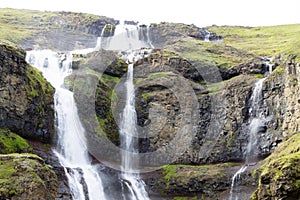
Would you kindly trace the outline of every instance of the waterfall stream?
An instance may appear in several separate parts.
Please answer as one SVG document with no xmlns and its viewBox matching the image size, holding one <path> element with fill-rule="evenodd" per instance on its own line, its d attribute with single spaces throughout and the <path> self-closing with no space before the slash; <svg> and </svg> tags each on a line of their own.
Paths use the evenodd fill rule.
<svg viewBox="0 0 300 200">
<path fill-rule="evenodd" d="M 148 200 L 149 198 L 145 188 L 145 184 L 139 175 L 139 173 L 134 172 L 136 169 L 139 161 L 132 158 L 132 153 L 138 153 L 137 149 L 135 149 L 136 139 L 138 135 L 136 128 L 136 122 L 137 118 L 135 108 L 135 92 L 133 80 L 133 72 L 134 62 L 140 58 L 140 53 L 135 49 L 148 48 L 154 48 L 150 41 L 148 28 L 145 29 L 138 26 L 121 23 L 120 25 L 117 25 L 114 36 L 109 39 L 108 46 L 105 48 L 112 50 L 128 50 L 125 58 L 129 64 L 128 65 L 127 77 L 125 82 L 126 92 L 126 103 L 122 115 L 120 127 L 120 134 L 122 153 L 122 162 L 120 179 L 121 181 L 123 193 L 122 195 L 124 200 Z"/>
<path fill-rule="evenodd" d="M 123 199 L 134 200 L 145 200 L 149 199 L 148 195 L 145 189 L 145 185 L 138 173 L 132 173 L 132 171 L 139 161 L 131 159 L 130 152 L 136 152 L 134 145 L 134 136 L 137 136 L 135 127 L 136 123 L 135 102 L 133 79 L 133 62 L 138 59 L 140 55 L 135 54 L 133 50 L 143 48 L 154 48 L 150 40 L 148 27 L 142 27 L 122 23 L 116 26 L 115 35 L 108 37 L 102 37 L 106 26 L 103 28 L 101 36 L 98 38 L 96 47 L 71 51 L 68 53 L 59 53 L 48 50 L 36 50 L 28 51 L 26 57 L 27 62 L 41 71 L 46 79 L 53 85 L 56 90 L 55 95 L 56 130 L 58 138 L 57 145 L 54 152 L 64 170 L 67 177 L 71 193 L 73 199 L 83 200 L 87 199 L 92 200 L 105 200 L 106 196 L 103 189 L 101 177 L 98 172 L 97 166 L 92 164 L 88 151 L 85 135 L 85 131 L 80 121 L 73 93 L 64 87 L 64 78 L 72 73 L 72 54 L 86 54 L 101 49 L 114 50 L 118 51 L 123 50 L 131 50 L 132 53 L 127 55 L 126 59 L 129 61 L 126 84 L 126 105 L 124 109 L 120 132 L 123 151 L 122 156 L 122 171 L 120 177 L 123 193 L 122 192 Z"/>
<path fill-rule="evenodd" d="M 72 72 L 71 64 L 72 62 L 72 54 L 60 54 L 49 50 L 35 51 L 34 50 L 27 52 L 26 59 L 31 65 L 42 71 L 44 77 L 56 88 L 55 97 L 56 127 L 58 138 L 57 148 L 53 151 L 59 159 L 60 164 L 64 167 L 65 172 L 68 179 L 69 185 L 73 199 L 84 199 L 88 198 L 90 200 L 106 199 L 103 190 L 102 181 L 97 171 L 97 167 L 92 165 L 88 153 L 86 145 L 85 131 L 80 121 L 77 110 L 76 104 L 73 97 L 73 93 L 63 87 L 64 78 Z M 86 195 L 84 187 L 87 187 L 87 193 Z"/>
<path fill-rule="evenodd" d="M 135 165 L 138 165 L 138 161 L 132 159 L 132 153 L 136 153 L 135 144 L 135 138 L 138 138 L 136 127 L 136 120 L 137 118 L 135 108 L 135 93 L 133 81 L 133 65 L 132 63 L 128 65 L 127 79 L 125 84 L 126 86 L 126 104 L 123 113 L 122 117 L 120 133 L 121 139 L 121 146 L 126 151 L 122 151 L 122 167 L 121 165 L 122 172 L 121 177 L 123 188 L 124 199 L 137 200 L 145 200 L 149 199 L 148 195 L 145 189 L 145 185 L 144 183 L 137 173 L 133 173 L 134 169 L 135 169 Z M 127 196 L 125 189 L 127 189 Z"/>
<path fill-rule="evenodd" d="M 256 158 L 257 146 L 258 140 L 257 135 L 261 127 L 265 124 L 266 120 L 266 116 L 264 116 L 264 111 L 261 107 L 263 99 L 262 91 L 263 85 L 264 80 L 272 73 L 273 65 L 271 63 L 272 59 L 268 58 L 263 58 L 268 69 L 267 76 L 256 81 L 254 85 L 252 94 L 250 98 L 250 102 L 249 115 L 250 116 L 248 128 L 247 130 L 248 134 L 248 142 L 245 154 L 245 164 L 236 172 L 232 178 L 231 188 L 230 193 L 229 200 L 239 200 L 239 194 L 234 192 L 238 187 L 238 183 L 240 179 L 242 173 L 246 170 L 248 166 L 251 162 L 255 162 Z"/>
</svg>

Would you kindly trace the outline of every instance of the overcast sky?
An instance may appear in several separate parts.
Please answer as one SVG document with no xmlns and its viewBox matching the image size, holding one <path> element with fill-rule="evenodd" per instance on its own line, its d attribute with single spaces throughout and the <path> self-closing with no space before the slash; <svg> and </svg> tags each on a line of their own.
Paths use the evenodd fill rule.
<svg viewBox="0 0 300 200">
<path fill-rule="evenodd" d="M 0 0 L 0 7 L 6 7 L 53 11 L 72 11 L 90 13 L 110 17 L 121 20 L 125 19 L 130 20 L 138 21 L 142 23 L 158 22 L 180 22 L 188 24 L 194 24 L 199 26 L 220 25 L 238 25 L 251 26 L 274 25 L 300 23 L 300 0 L 210 0 L 184 0 L 182 1 L 174 0 L 103 0 L 19 0 Z"/>
</svg>

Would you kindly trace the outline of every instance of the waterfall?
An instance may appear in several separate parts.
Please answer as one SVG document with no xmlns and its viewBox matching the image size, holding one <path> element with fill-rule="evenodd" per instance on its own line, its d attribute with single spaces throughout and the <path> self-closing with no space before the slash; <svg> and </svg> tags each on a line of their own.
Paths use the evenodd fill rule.
<svg viewBox="0 0 300 200">
<path fill-rule="evenodd" d="M 95 48 L 91 48 L 74 50 L 66 54 L 62 53 L 57 53 L 50 50 L 33 50 L 27 52 L 26 59 L 29 63 L 41 71 L 43 75 L 56 89 L 55 96 L 56 129 L 58 140 L 55 150 L 53 150 L 65 172 L 67 177 L 71 193 L 73 199 L 84 200 L 84 199 L 95 200 L 105 200 L 106 198 L 103 190 L 102 181 L 97 170 L 97 166 L 92 164 L 88 151 L 84 129 L 81 123 L 77 110 L 76 104 L 72 93 L 64 87 L 64 78 L 72 73 L 72 54 L 87 54 L 101 49 L 123 51 L 145 48 L 153 48 L 149 35 L 149 27 L 142 27 L 122 23 L 116 26 L 113 36 L 104 37 L 107 24 L 105 25 L 100 36 L 97 40 L 97 44 Z M 128 67 L 126 86 L 127 93 L 126 96 L 126 105 L 124 109 L 123 114 L 120 131 L 121 145 L 123 149 L 122 154 L 122 162 L 120 179 L 123 193 L 122 194 L 124 200 L 145 200 L 149 199 L 148 195 L 145 189 L 145 184 L 142 180 L 137 172 L 133 173 L 136 169 L 138 164 L 138 160 L 134 160 L 131 156 L 131 152 L 138 153 L 134 146 L 136 133 L 136 121 L 135 102 L 133 78 L 133 62 L 143 57 L 145 52 L 132 51 L 124 56 L 130 63 Z"/>
<path fill-rule="evenodd" d="M 133 81 L 133 68 L 134 62 L 143 57 L 145 52 L 136 49 L 147 48 L 153 48 L 149 35 L 149 27 L 127 24 L 122 22 L 116 26 L 114 35 L 110 37 L 105 48 L 108 50 L 114 50 L 126 52 L 127 53 L 120 53 L 123 57 L 129 63 L 128 66 L 127 76 L 125 85 L 126 89 L 126 104 L 122 114 L 121 123 L 119 132 L 120 132 L 122 162 L 120 179 L 122 187 L 122 195 L 124 200 L 148 200 L 149 198 L 145 188 L 145 184 L 136 171 L 138 164 L 138 160 L 133 159 L 132 153 L 139 153 L 135 147 L 137 137 L 138 139 L 138 134 L 136 128 L 136 122 L 137 118 L 135 108 L 135 93 Z"/>
<path fill-rule="evenodd" d="M 61 54 L 48 50 L 34 51 L 27 51 L 26 59 L 30 64 L 42 71 L 44 77 L 56 88 L 55 97 L 56 125 L 56 130 L 58 137 L 57 148 L 53 151 L 58 158 L 60 163 L 64 168 L 64 170 L 68 179 L 70 189 L 73 199 L 84 200 L 84 199 L 95 200 L 106 200 L 104 193 L 101 179 L 97 171 L 97 167 L 91 164 L 86 144 L 85 131 L 80 121 L 77 110 L 76 104 L 73 97 L 73 93 L 63 87 L 64 78 L 68 75 L 72 73 L 71 65 L 72 61 L 72 54 Z M 85 191 L 85 186 L 87 189 L 87 195 Z"/>
<path fill-rule="evenodd" d="M 108 40 L 106 46 L 102 48 L 109 50 L 117 50 L 122 51 L 138 49 L 143 48 L 153 48 L 153 46 L 150 40 L 149 33 L 149 28 L 147 25 L 144 29 L 144 26 L 141 26 L 129 24 L 122 22 L 116 26 L 114 34 L 112 37 L 108 37 Z M 143 32 L 144 30 L 146 33 L 145 35 Z"/>
<path fill-rule="evenodd" d="M 241 174 L 246 170 L 248 165 L 252 162 L 256 162 L 255 161 L 257 154 L 257 145 L 258 141 L 257 134 L 259 133 L 260 129 L 267 122 L 266 117 L 264 113 L 264 111 L 261 107 L 263 99 L 262 92 L 263 84 L 264 80 L 268 77 L 264 77 L 256 81 L 254 85 L 252 94 L 250 98 L 250 103 L 249 114 L 250 118 L 248 128 L 247 126 L 248 136 L 249 134 L 248 142 L 245 154 L 245 159 L 246 157 L 245 163 L 234 175 L 232 178 L 231 188 L 230 193 L 229 200 L 239 200 L 238 194 L 234 194 L 234 190 L 236 186 L 237 188 L 237 183 L 240 179 Z M 270 58 L 261 58 L 265 61 L 264 62 L 268 69 L 267 76 L 271 75 L 273 69 L 273 65 L 270 62 L 273 60 Z M 232 197 L 235 196 L 235 198 Z"/>
<path fill-rule="evenodd" d="M 210 42 L 210 40 L 211 32 L 206 30 L 205 29 L 205 34 L 206 32 L 204 40 L 206 42 Z"/>
<path fill-rule="evenodd" d="M 128 199 L 133 200 L 145 200 L 149 199 L 148 195 L 145 189 L 145 184 L 139 176 L 139 174 L 133 172 L 138 164 L 138 160 L 134 160 L 132 157 L 132 153 L 137 153 L 135 146 L 136 142 L 135 139 L 138 138 L 136 127 L 136 122 L 137 118 L 135 108 L 135 93 L 133 81 L 133 62 L 128 65 L 127 79 L 125 84 L 126 86 L 126 104 L 122 116 L 121 126 L 120 130 L 121 146 L 123 148 L 122 155 L 121 178 L 123 190 L 123 196 L 124 200 Z M 127 195 L 125 194 L 127 189 Z"/>
</svg>

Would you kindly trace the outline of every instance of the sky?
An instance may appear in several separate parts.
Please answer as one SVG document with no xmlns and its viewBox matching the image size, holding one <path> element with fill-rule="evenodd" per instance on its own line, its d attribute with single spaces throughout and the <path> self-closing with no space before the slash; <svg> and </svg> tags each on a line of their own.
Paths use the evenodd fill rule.
<svg viewBox="0 0 300 200">
<path fill-rule="evenodd" d="M 181 1 L 177 0 L 115 0 L 31 0 L 0 0 L 0 7 L 4 8 L 6 7 L 39 10 L 46 11 L 71 11 L 95 14 L 110 17 L 119 20 L 132 20 L 147 24 L 151 23 L 172 22 L 190 24 L 194 24 L 201 27 L 213 25 L 230 25 L 253 26 L 262 26 L 288 24 L 300 23 L 300 0 L 210 0 L 185 0 Z"/>
</svg>

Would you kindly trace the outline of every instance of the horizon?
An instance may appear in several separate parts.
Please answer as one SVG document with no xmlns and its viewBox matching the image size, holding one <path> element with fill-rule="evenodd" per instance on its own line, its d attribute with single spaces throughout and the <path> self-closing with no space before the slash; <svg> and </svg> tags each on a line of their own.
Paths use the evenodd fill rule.
<svg viewBox="0 0 300 200">
<path fill-rule="evenodd" d="M 291 0 L 281 1 L 268 3 L 268 1 L 259 2 L 259 0 L 246 1 L 242 2 L 237 0 L 217 1 L 206 1 L 199 5 L 199 1 L 193 0 L 184 1 L 190 3 L 174 3 L 170 5 L 166 2 L 157 0 L 152 0 L 151 3 L 140 5 L 139 0 L 131 0 L 130 3 L 121 1 L 113 0 L 101 3 L 93 0 L 74 0 L 71 2 L 62 2 L 58 0 L 38 0 L 0 0 L 1 3 L 0 8 L 5 8 L 24 9 L 44 11 L 56 11 L 77 12 L 93 14 L 121 20 L 137 21 L 145 24 L 167 22 L 191 24 L 201 27 L 216 25 L 221 26 L 270 26 L 292 24 L 296 24 L 300 23 L 300 15 L 297 14 L 298 5 L 300 4 L 297 0 Z M 99 3 L 95 6 L 95 2 Z"/>
</svg>

